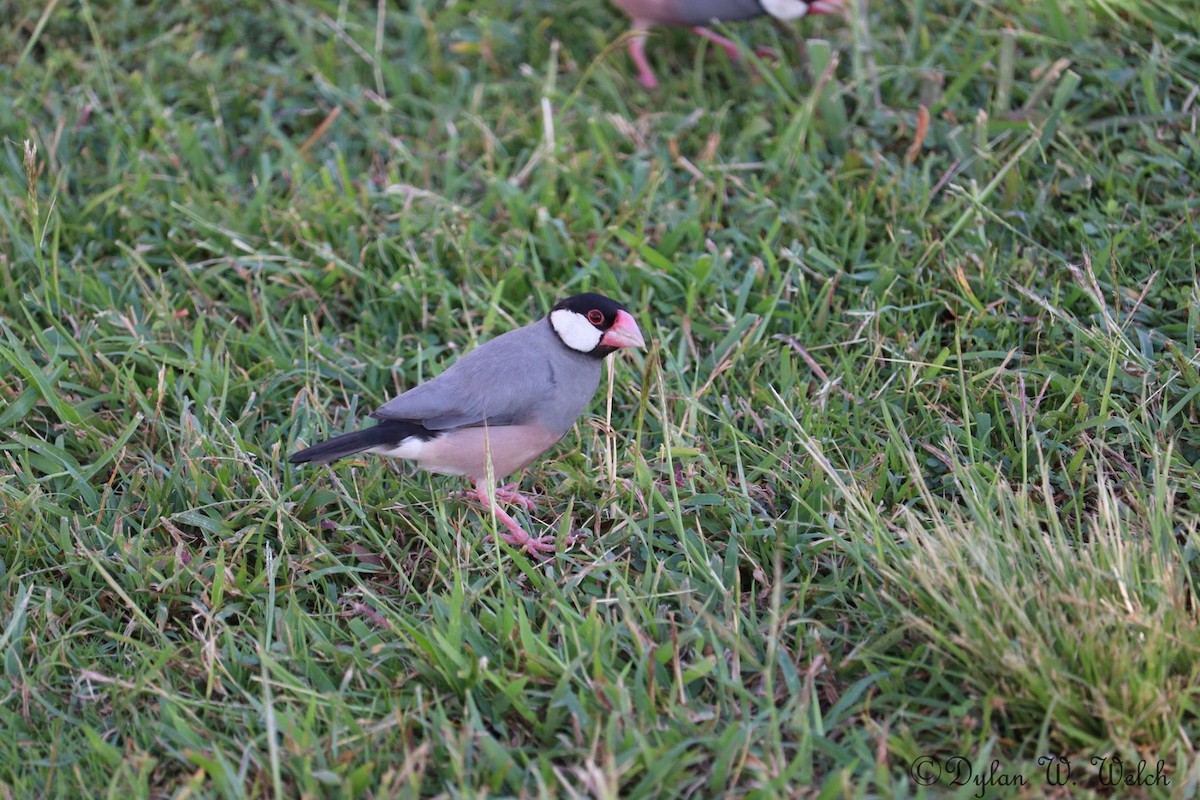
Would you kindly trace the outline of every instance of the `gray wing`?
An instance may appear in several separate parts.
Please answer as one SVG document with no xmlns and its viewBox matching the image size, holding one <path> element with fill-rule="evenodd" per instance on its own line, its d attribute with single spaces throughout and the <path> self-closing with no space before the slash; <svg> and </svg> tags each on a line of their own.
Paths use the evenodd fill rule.
<svg viewBox="0 0 1200 800">
<path fill-rule="evenodd" d="M 675 10 L 683 23 L 704 25 L 716 20 L 728 22 L 754 18 L 765 13 L 758 0 L 684 0 L 675 4 Z"/>
<path fill-rule="evenodd" d="M 552 344 L 535 329 L 540 325 L 550 327 L 543 321 L 504 334 L 483 344 L 460 358 L 440 375 L 407 391 L 383 405 L 371 415 L 376 418 L 418 421 L 429 430 L 445 430 L 486 424 L 496 426 L 523 424 L 531 419 L 553 386 L 554 377 L 543 349 Z"/>
</svg>

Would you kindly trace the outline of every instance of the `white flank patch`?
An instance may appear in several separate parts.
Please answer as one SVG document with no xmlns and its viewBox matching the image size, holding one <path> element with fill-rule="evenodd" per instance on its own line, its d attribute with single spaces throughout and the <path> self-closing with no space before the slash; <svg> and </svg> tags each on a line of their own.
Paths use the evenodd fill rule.
<svg viewBox="0 0 1200 800">
<path fill-rule="evenodd" d="M 802 0 L 761 0 L 761 4 L 766 13 L 775 18 L 784 21 L 790 21 L 806 16 L 809 10 L 809 3 Z"/>
<path fill-rule="evenodd" d="M 560 309 L 551 313 L 550 320 L 552 326 L 559 337 L 567 346 L 581 352 L 590 352 L 599 344 L 603 334 L 587 320 L 585 316 L 567 309 Z"/>
<path fill-rule="evenodd" d="M 413 460 L 419 459 L 422 452 L 431 441 L 423 440 L 417 437 L 408 437 L 395 446 L 378 446 L 370 449 L 369 452 L 389 457 Z"/>
<path fill-rule="evenodd" d="M 467 474 L 461 469 L 456 467 L 441 465 L 422 460 L 437 456 L 436 452 L 431 454 L 429 447 L 437 440 L 425 440 L 418 437 L 409 437 L 401 442 L 398 446 L 378 446 L 367 451 L 376 454 L 388 457 L 415 461 L 420 468 L 428 471 L 446 475 L 459 476 Z"/>
</svg>

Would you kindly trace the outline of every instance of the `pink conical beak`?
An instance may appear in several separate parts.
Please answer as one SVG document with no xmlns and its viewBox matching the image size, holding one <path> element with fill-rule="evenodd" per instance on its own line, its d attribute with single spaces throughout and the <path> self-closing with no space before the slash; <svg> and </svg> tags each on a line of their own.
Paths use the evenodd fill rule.
<svg viewBox="0 0 1200 800">
<path fill-rule="evenodd" d="M 645 346 L 645 341 L 636 322 L 632 316 L 624 310 L 620 310 L 612 327 L 602 336 L 600 343 L 614 348 L 631 347 L 641 348 Z"/>
</svg>

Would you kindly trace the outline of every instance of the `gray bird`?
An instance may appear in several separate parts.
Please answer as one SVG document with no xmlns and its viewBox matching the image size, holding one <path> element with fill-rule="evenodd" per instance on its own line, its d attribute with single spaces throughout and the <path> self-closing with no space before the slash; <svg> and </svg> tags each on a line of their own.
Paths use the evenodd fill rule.
<svg viewBox="0 0 1200 800">
<path fill-rule="evenodd" d="M 602 359 L 619 348 L 644 346 L 644 339 L 633 317 L 622 305 L 600 294 L 584 293 L 559 301 L 545 319 L 497 336 L 458 359 L 441 374 L 397 396 L 370 415 L 382 421 L 375 426 L 332 438 L 289 456 L 290 463 L 329 462 L 361 451 L 414 461 L 420 468 L 442 474 L 465 476 L 473 482 L 476 496 L 506 528 L 505 541 L 528 550 L 554 551 L 554 536 L 531 537 L 495 501 L 518 503 L 531 511 L 535 504 L 510 487 L 493 488 L 496 480 L 528 466 L 566 434 L 586 408 L 599 386 Z"/>
<path fill-rule="evenodd" d="M 632 20 L 631 30 L 636 34 L 629 40 L 629 52 L 638 70 L 638 80 L 648 89 L 656 89 L 658 82 L 645 56 L 646 34 L 653 26 L 689 27 L 697 34 L 721 46 L 733 60 L 740 56 L 736 43 L 703 26 L 709 22 L 732 22 L 754 18 L 765 14 L 783 21 L 791 21 L 810 14 L 832 14 L 842 11 L 845 0 L 613 0 Z M 758 50 L 759 55 L 770 55 L 770 50 Z"/>
</svg>

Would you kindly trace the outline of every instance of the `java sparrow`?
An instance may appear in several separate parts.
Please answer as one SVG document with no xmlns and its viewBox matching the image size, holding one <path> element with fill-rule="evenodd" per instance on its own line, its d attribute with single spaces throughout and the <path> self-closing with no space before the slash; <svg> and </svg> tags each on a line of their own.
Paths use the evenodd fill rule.
<svg viewBox="0 0 1200 800">
<path fill-rule="evenodd" d="M 691 27 L 693 32 L 721 46 L 733 60 L 740 56 L 735 43 L 703 26 L 714 21 L 729 22 L 751 19 L 765 14 L 783 21 L 791 21 L 810 14 L 830 14 L 842 11 L 845 0 L 612 0 L 631 18 L 633 35 L 629 42 L 629 53 L 638 71 L 638 80 L 648 89 L 656 89 L 658 82 L 645 56 L 647 31 L 656 26 L 679 27 Z"/>
<path fill-rule="evenodd" d="M 421 468 L 437 473 L 465 476 L 473 482 L 476 496 L 506 528 L 505 541 L 528 550 L 554 551 L 554 536 L 531 537 L 495 501 L 516 502 L 531 510 L 534 503 L 508 487 L 493 489 L 494 481 L 528 466 L 566 434 L 585 409 L 598 388 L 603 358 L 622 347 L 644 347 L 645 341 L 632 315 L 622 305 L 600 294 L 584 293 L 559 301 L 546 318 L 498 336 L 467 353 L 434 378 L 411 388 L 370 414 L 381 421 L 377 425 L 330 439 L 290 455 L 290 463 L 329 462 L 361 451 L 414 461 Z"/>
</svg>

